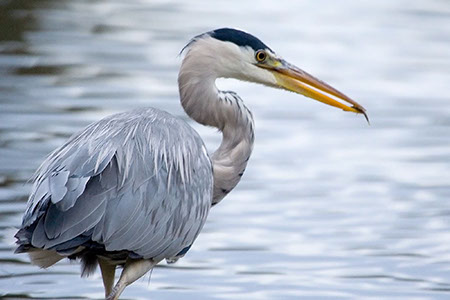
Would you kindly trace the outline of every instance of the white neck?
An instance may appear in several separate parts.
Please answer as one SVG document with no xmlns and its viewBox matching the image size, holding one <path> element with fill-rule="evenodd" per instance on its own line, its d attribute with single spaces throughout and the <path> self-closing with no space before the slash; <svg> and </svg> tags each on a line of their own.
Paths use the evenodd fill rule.
<svg viewBox="0 0 450 300">
<path fill-rule="evenodd" d="M 211 155 L 214 172 L 214 193 L 212 204 L 218 203 L 237 185 L 245 169 L 253 148 L 254 134 L 254 125 L 252 115 L 236 93 L 219 91 L 214 82 L 219 76 L 214 69 L 214 65 L 204 60 L 195 59 L 194 55 L 188 53 L 182 63 L 178 79 L 181 103 L 187 114 L 193 119 L 201 124 L 218 128 L 223 134 L 222 142 L 218 149 Z"/>
</svg>

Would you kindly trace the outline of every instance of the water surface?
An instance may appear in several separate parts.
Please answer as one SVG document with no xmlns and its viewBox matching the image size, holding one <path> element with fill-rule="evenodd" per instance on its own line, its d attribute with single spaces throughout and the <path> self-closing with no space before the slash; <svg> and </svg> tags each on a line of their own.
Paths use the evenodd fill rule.
<svg viewBox="0 0 450 300">
<path fill-rule="evenodd" d="M 153 106 L 187 119 L 179 104 L 176 80 L 180 62 L 179 51 L 192 36 L 214 28 L 226 26 L 242 28 L 256 35 L 284 58 L 337 87 L 365 106 L 371 119 L 369 127 L 361 116 L 343 112 L 290 93 L 235 81 L 219 81 L 220 87 L 238 92 L 254 113 L 257 133 L 254 153 L 241 183 L 221 204 L 212 210 L 207 224 L 189 254 L 175 265 L 163 265 L 125 291 L 123 299 L 295 299 L 449 299 L 450 292 L 450 2 L 441 0 L 321 1 L 157 1 L 141 0 L 119 1 L 30 1 L 0 1 L 0 294 L 3 298 L 72 299 L 103 298 L 100 274 L 81 280 L 78 265 L 62 262 L 46 271 L 30 265 L 25 255 L 13 255 L 13 227 L 19 226 L 30 187 L 28 180 L 44 157 L 77 130 L 106 115 L 136 107 Z M 201 133 L 211 152 L 221 140 L 215 130 L 190 123 Z"/>
</svg>

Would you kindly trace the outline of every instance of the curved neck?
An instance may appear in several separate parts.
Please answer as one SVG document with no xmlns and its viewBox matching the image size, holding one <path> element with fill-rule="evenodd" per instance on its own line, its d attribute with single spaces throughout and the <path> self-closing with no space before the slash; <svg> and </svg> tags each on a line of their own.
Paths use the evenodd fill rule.
<svg viewBox="0 0 450 300">
<path fill-rule="evenodd" d="M 219 91 L 215 84 L 217 76 L 212 65 L 191 64 L 188 54 L 182 64 L 178 79 L 180 96 L 182 105 L 187 114 L 193 119 L 201 124 L 218 128 L 222 133 L 223 137 L 221 145 L 211 156 L 214 173 L 214 194 L 212 202 L 213 205 L 221 201 L 238 183 L 245 169 L 253 148 L 254 136 L 254 125 L 251 113 L 244 104 L 242 100 L 233 92 L 229 92 Z"/>
</svg>

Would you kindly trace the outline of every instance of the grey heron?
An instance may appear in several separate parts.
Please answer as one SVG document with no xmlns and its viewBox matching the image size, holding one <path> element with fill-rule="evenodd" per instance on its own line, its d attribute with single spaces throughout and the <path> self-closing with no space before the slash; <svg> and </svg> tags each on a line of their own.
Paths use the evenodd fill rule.
<svg viewBox="0 0 450 300">
<path fill-rule="evenodd" d="M 50 154 L 35 173 L 33 186 L 20 228 L 16 235 L 18 247 L 16 253 L 27 252 L 33 264 L 46 268 L 65 258 L 82 260 L 82 275 L 90 275 L 99 264 L 102 275 L 106 299 L 118 299 L 125 288 L 150 270 L 163 259 L 173 262 L 186 254 L 204 225 L 211 207 L 221 201 L 239 182 L 252 152 L 254 140 L 254 121 L 251 113 L 236 92 L 218 90 L 215 83 L 217 78 L 233 78 L 294 92 L 344 110 L 366 115 L 363 107 L 339 91 L 287 62 L 256 37 L 236 29 L 222 28 L 196 36 L 183 49 L 184 56 L 179 73 L 178 82 L 182 107 L 191 118 L 201 124 L 218 128 L 223 136 L 221 144 L 213 154 L 209 155 L 199 135 L 185 122 L 165 112 L 152 108 L 134 110 L 113 115 L 94 123 L 70 137 L 68 141 Z M 123 266 L 120 277 L 114 286 L 116 266 Z"/>
</svg>

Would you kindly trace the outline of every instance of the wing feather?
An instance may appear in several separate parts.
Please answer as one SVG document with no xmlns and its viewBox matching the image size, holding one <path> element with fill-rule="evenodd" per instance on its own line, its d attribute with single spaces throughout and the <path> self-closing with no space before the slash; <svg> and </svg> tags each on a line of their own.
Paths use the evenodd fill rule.
<svg viewBox="0 0 450 300">
<path fill-rule="evenodd" d="M 127 250 L 140 257 L 161 259 L 175 256 L 193 243 L 205 221 L 211 205 L 213 186 L 212 168 L 210 160 L 203 150 L 204 146 L 197 133 L 184 122 L 158 110 L 146 109 L 111 116 L 89 126 L 52 153 L 41 166 L 35 176 L 35 181 L 23 219 L 22 228 L 17 235 L 19 244 L 66 253 L 78 246 L 93 242 L 103 245 L 107 251 Z"/>
</svg>

